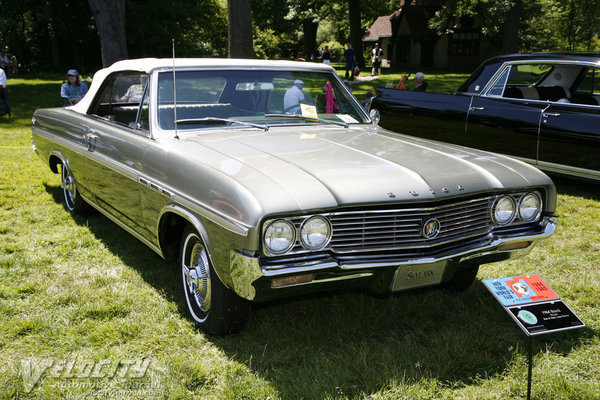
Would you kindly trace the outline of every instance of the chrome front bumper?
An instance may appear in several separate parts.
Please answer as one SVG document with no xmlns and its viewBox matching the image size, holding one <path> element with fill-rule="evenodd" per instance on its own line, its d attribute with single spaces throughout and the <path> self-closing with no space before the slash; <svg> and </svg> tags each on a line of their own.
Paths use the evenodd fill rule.
<svg viewBox="0 0 600 400">
<path fill-rule="evenodd" d="M 546 238 L 553 234 L 557 226 L 557 217 L 545 217 L 539 224 L 539 232 L 532 234 L 523 234 L 492 236 L 490 240 L 474 247 L 452 252 L 436 257 L 401 259 L 397 257 L 378 257 L 376 261 L 362 261 L 360 254 L 348 259 L 341 260 L 331 256 L 325 256 L 313 259 L 306 257 L 277 265 L 261 266 L 259 258 L 245 256 L 234 251 L 230 251 L 230 267 L 233 290 L 240 296 L 252 301 L 257 297 L 256 282 L 290 276 L 328 272 L 327 278 L 321 279 L 316 278 L 309 283 L 302 283 L 302 285 L 312 285 L 340 280 L 355 279 L 374 275 L 363 271 L 373 271 L 381 269 L 395 269 L 393 282 L 390 283 L 389 290 L 396 291 L 437 284 L 441 282 L 449 265 L 468 262 L 472 264 L 496 262 L 525 256 L 530 252 L 537 242 Z M 527 247 L 511 250 L 510 245 L 528 241 Z M 406 275 L 406 280 L 398 275 Z"/>
</svg>

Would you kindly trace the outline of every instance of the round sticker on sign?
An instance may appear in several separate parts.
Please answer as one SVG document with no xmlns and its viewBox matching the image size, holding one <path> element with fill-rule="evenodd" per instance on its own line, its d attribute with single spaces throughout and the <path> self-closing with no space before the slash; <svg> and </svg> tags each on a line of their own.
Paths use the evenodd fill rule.
<svg viewBox="0 0 600 400">
<path fill-rule="evenodd" d="M 521 310 L 518 314 L 518 318 L 524 322 L 530 325 L 534 325 L 538 322 L 537 318 L 534 314 L 529 311 L 525 310 Z"/>
</svg>

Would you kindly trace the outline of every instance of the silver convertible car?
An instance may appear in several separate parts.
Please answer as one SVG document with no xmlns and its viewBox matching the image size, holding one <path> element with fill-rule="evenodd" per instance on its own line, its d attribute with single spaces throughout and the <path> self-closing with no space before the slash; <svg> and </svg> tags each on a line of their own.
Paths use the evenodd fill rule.
<svg viewBox="0 0 600 400">
<path fill-rule="evenodd" d="M 551 180 L 538 169 L 508 157 L 459 146 L 399 135 L 382 129 L 361 107 L 331 67 L 312 63 L 216 59 L 141 59 L 118 62 L 96 73 L 88 94 L 76 106 L 36 110 L 33 119 L 33 149 L 54 172 L 61 174 L 66 208 L 77 213 L 93 207 L 166 259 L 177 260 L 184 304 L 192 319 L 207 333 L 219 335 L 241 330 L 248 318 L 251 303 L 325 290 L 353 288 L 389 293 L 438 284 L 451 290 L 464 290 L 474 281 L 480 264 L 500 261 L 527 254 L 536 242 L 551 235 L 556 227 L 556 190 Z"/>
</svg>

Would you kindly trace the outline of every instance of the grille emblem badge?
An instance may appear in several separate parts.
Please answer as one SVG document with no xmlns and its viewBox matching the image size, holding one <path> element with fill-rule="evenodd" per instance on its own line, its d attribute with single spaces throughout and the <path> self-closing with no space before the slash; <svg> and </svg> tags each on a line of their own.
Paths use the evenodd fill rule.
<svg viewBox="0 0 600 400">
<path fill-rule="evenodd" d="M 439 232 L 440 232 L 441 226 L 440 221 L 435 218 L 431 218 L 426 221 L 423 226 L 422 233 L 423 237 L 427 239 L 432 239 L 438 236 Z"/>
</svg>

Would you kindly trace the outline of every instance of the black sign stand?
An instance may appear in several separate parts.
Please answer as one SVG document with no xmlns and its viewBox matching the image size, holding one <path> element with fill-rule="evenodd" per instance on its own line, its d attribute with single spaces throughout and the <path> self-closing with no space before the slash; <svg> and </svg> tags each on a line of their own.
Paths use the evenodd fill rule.
<svg viewBox="0 0 600 400">
<path fill-rule="evenodd" d="M 527 400 L 530 400 L 531 396 L 532 375 L 533 357 L 533 337 L 531 334 L 529 337 L 529 345 L 528 366 L 528 373 L 527 394 Z"/>
<path fill-rule="evenodd" d="M 528 365 L 527 400 L 531 398 L 532 375 L 533 361 L 533 337 L 537 335 L 585 327 L 585 325 L 577 316 L 539 276 L 533 275 L 483 280 L 484 284 L 529 338 Z"/>
</svg>

